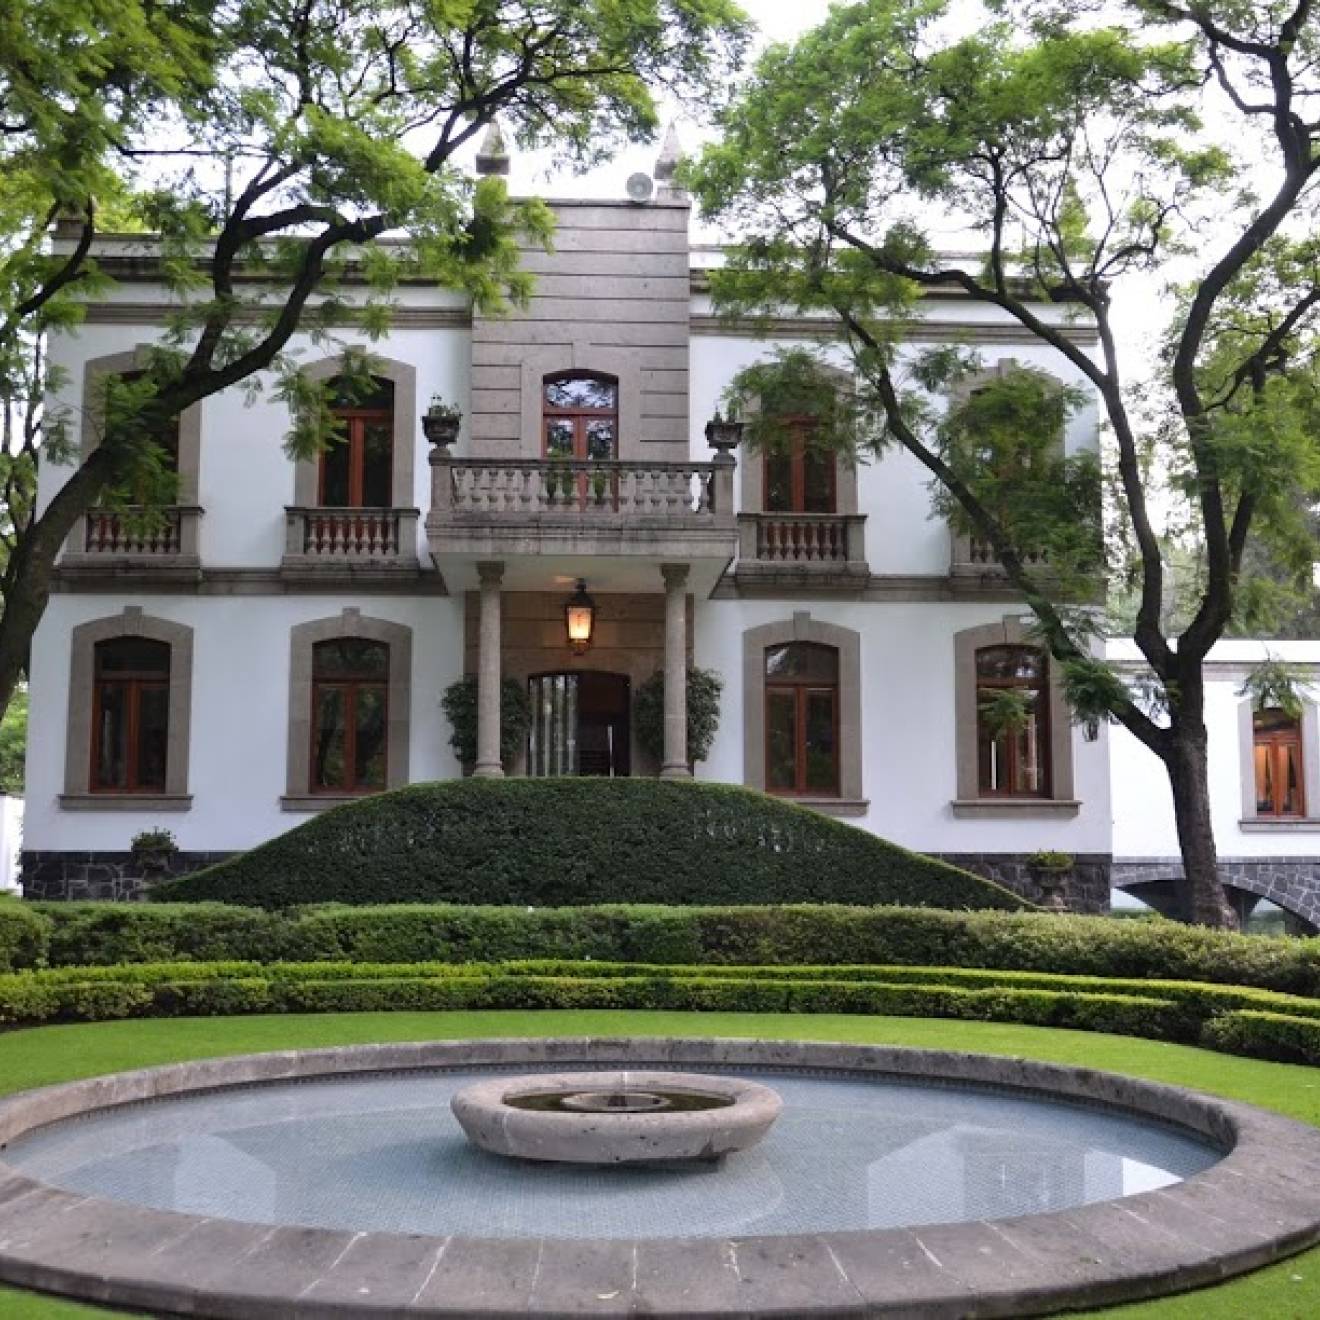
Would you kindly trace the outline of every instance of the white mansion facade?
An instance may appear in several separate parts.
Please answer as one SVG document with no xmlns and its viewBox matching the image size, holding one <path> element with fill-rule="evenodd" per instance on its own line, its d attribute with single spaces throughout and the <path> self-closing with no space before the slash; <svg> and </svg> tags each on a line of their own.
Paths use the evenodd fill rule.
<svg viewBox="0 0 1320 1320">
<path fill-rule="evenodd" d="M 538 281 L 528 308 L 491 319 L 443 287 L 404 286 L 388 338 L 373 345 L 375 392 L 344 401 L 346 441 L 318 460 L 291 462 L 281 447 L 290 419 L 280 402 L 230 389 L 185 412 L 177 429 L 179 505 L 148 535 L 108 513 L 91 513 L 71 534 L 33 653 L 23 882 L 30 896 L 127 896 L 139 887 L 127 854 L 132 835 L 152 827 L 174 832 L 183 869 L 258 843 L 339 801 L 388 787 L 461 775 L 440 697 L 462 675 L 478 678 L 477 774 L 687 775 L 682 689 L 688 662 L 723 678 L 719 732 L 695 776 L 782 793 L 910 847 L 943 855 L 1030 891 L 1024 857 L 1044 848 L 1076 857 L 1075 904 L 1105 904 L 1113 849 L 1109 731 L 1090 738 L 1069 720 L 1048 662 L 1023 631 L 1024 608 L 983 552 L 933 517 L 924 472 L 902 452 L 852 467 L 799 448 L 787 455 L 741 454 L 708 426 L 733 375 L 780 345 L 831 346 L 825 325 L 784 318 L 768 340 L 712 314 L 706 275 L 719 252 L 690 246 L 687 198 L 665 187 L 649 202 L 559 201 L 554 251 L 524 254 Z M 49 351 L 68 381 L 61 397 L 94 445 L 98 378 L 139 367 L 142 348 L 163 335 L 169 301 L 143 240 L 104 238 L 98 259 L 117 281 Z M 998 312 L 953 297 L 928 297 L 910 330 L 911 343 L 970 342 L 992 368 L 1007 359 L 1075 383 L 1076 373 Z M 638 745 L 632 693 L 658 670 L 667 673 L 666 754 L 657 762 Z M 995 736 L 978 724 L 978 688 L 1023 688 L 1036 712 L 1027 732 Z M 499 682 L 526 684 L 534 715 L 526 745 L 500 766 Z M 421 418 L 435 395 L 463 412 L 456 442 L 429 444 Z M 595 607 L 589 645 L 570 646 L 564 610 L 582 582 Z M 296 345 L 306 372 L 332 379 L 341 359 L 303 339 Z M 1094 332 L 1053 304 L 1037 310 L 1085 346 Z M 1094 409 L 1069 422 L 1066 448 L 1096 444 Z M 47 502 L 71 469 L 45 464 L 38 498 Z"/>
</svg>

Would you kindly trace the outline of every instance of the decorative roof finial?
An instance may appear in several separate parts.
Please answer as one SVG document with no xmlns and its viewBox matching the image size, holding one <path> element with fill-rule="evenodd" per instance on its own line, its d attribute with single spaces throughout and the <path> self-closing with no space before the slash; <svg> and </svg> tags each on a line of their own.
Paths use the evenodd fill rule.
<svg viewBox="0 0 1320 1320">
<path fill-rule="evenodd" d="M 678 136 L 675 123 L 671 121 L 667 128 L 660 152 L 654 167 L 654 177 L 663 184 L 670 185 L 677 168 L 684 155 Z"/>
<path fill-rule="evenodd" d="M 476 170 L 479 175 L 508 175 L 510 168 L 510 159 L 504 138 L 497 122 L 492 119 L 476 155 Z"/>
</svg>

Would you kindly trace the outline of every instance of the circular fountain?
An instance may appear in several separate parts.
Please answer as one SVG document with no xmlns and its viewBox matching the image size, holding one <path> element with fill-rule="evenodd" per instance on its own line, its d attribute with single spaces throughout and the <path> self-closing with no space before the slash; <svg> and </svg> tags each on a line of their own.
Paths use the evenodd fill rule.
<svg viewBox="0 0 1320 1320">
<path fill-rule="evenodd" d="M 714 1161 L 752 1146 L 763 1138 L 783 1110 L 781 1097 L 768 1086 L 735 1078 L 685 1073 L 619 1071 L 498 1077 L 466 1087 L 455 1094 L 450 1107 L 468 1139 L 479 1148 L 506 1157 L 579 1164 L 642 1164 L 696 1160 Z"/>
</svg>

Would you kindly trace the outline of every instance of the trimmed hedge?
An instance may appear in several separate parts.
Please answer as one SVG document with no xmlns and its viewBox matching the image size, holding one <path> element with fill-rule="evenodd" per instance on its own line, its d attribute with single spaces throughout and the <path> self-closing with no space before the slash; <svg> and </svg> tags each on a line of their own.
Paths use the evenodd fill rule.
<svg viewBox="0 0 1320 1320">
<path fill-rule="evenodd" d="M 1265 1011 L 1243 1010 L 1219 1016 L 1206 1024 L 1202 1041 L 1207 1047 L 1229 1053 L 1243 1054 L 1274 1061 L 1320 1065 L 1320 1023 L 1312 1018 L 1303 1018 Z"/>
<path fill-rule="evenodd" d="M 380 963 L 497 963 L 529 959 L 719 966 L 809 965 L 955 967 L 1228 984 L 1320 996 L 1320 941 L 1235 935 L 1164 921 L 1115 921 L 1105 918 L 998 912 L 959 913 L 929 909 L 825 906 L 729 907 L 596 906 L 542 909 L 438 905 L 355 907 L 329 905 L 280 912 L 214 904 L 0 903 L 0 931 L 18 913 L 24 938 L 10 937 L 14 966 L 220 959 L 260 962 L 319 960 Z"/>
<path fill-rule="evenodd" d="M 723 784 L 564 778 L 560 779 L 456 780 L 410 786 L 339 806 L 236 858 L 157 887 L 152 896 L 167 900 L 212 900 L 271 908 L 330 901 L 352 904 L 415 902 L 582 905 L 628 899 L 635 902 L 757 904 L 792 902 L 914 905 L 963 909 L 1023 910 L 1031 906 L 1010 891 L 950 865 L 897 847 L 867 832 L 765 794 Z"/>
<path fill-rule="evenodd" d="M 53 922 L 31 906 L 16 899 L 2 898 L 0 902 L 0 972 L 37 965 L 45 960 Z"/>
</svg>

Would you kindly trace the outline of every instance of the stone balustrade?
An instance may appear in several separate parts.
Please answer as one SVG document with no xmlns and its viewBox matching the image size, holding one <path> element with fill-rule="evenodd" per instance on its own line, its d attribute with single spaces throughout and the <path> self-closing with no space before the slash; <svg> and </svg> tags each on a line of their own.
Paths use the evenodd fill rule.
<svg viewBox="0 0 1320 1320">
<path fill-rule="evenodd" d="M 396 508 L 342 508 L 290 506 L 286 508 L 286 558 L 326 562 L 391 562 L 415 558 L 416 548 L 414 530 L 419 510 Z"/>
<path fill-rule="evenodd" d="M 980 538 L 954 531 L 951 535 L 951 571 L 956 575 L 1002 575 L 1005 571 L 990 543 Z M 1044 567 L 1048 565 L 1048 556 L 1042 551 L 1025 551 L 1022 557 L 1026 567 Z"/>
<path fill-rule="evenodd" d="M 838 565 L 865 560 L 862 539 L 864 516 L 808 513 L 763 513 L 744 516 L 743 526 L 750 532 L 744 552 L 759 561 L 781 564 Z"/>
<path fill-rule="evenodd" d="M 531 515 L 545 515 L 588 521 L 651 518 L 701 523 L 732 515 L 732 468 L 717 463 L 571 460 L 455 459 L 444 457 L 433 463 L 432 517 L 525 518 Z"/>
<path fill-rule="evenodd" d="M 170 506 L 147 514 L 144 509 L 134 506 L 117 510 L 93 508 L 86 512 L 70 540 L 70 555 L 81 560 L 131 559 L 156 563 L 173 563 L 196 559 L 201 508 L 193 506 Z"/>
</svg>

